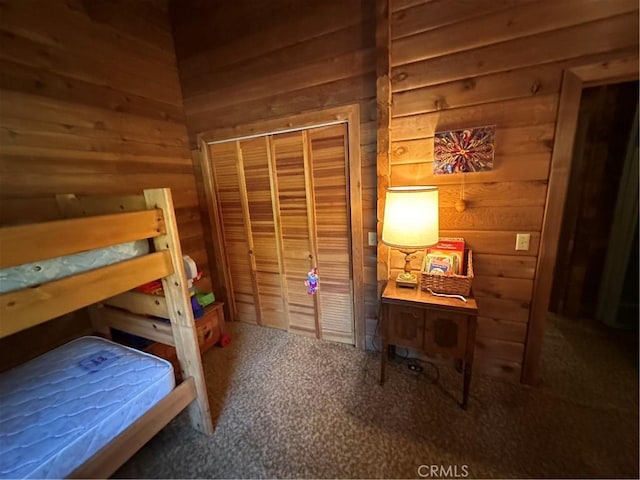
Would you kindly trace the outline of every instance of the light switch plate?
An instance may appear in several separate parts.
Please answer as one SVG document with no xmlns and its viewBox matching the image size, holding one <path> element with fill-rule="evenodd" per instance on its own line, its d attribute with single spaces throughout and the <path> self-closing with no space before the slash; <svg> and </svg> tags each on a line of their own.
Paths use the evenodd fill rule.
<svg viewBox="0 0 640 480">
<path fill-rule="evenodd" d="M 377 236 L 376 232 L 368 232 L 368 245 L 371 246 L 377 246 Z"/>
<path fill-rule="evenodd" d="M 517 234 L 516 237 L 516 245 L 515 250 L 518 251 L 525 251 L 529 250 L 530 240 L 530 234 Z"/>
</svg>

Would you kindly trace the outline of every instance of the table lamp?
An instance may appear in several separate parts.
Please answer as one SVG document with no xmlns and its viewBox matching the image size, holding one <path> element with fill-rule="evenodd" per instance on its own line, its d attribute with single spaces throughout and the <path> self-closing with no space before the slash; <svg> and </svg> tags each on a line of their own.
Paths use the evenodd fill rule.
<svg viewBox="0 0 640 480">
<path fill-rule="evenodd" d="M 439 233 L 438 200 L 438 188 L 433 186 L 407 186 L 405 187 L 391 187 L 387 189 L 384 212 L 382 234 L 382 242 L 387 245 L 398 249 L 405 254 L 405 263 L 404 272 L 398 275 L 396 282 L 396 286 L 413 288 L 417 287 L 417 276 L 411 273 L 411 255 L 415 253 L 420 249 L 435 245 L 438 241 Z"/>
</svg>

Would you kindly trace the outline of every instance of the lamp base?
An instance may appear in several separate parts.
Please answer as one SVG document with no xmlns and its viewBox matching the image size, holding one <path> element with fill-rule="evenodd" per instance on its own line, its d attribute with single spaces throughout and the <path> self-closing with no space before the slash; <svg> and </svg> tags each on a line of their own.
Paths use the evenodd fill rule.
<svg viewBox="0 0 640 480">
<path fill-rule="evenodd" d="M 416 275 L 411 273 L 403 272 L 398 275 L 396 279 L 396 286 L 406 288 L 417 288 L 418 281 Z"/>
</svg>

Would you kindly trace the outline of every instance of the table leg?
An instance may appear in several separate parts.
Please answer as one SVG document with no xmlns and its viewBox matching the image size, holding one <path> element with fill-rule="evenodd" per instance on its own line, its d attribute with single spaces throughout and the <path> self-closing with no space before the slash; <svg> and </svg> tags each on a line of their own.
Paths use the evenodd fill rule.
<svg viewBox="0 0 640 480">
<path fill-rule="evenodd" d="M 383 385 L 385 381 L 386 372 L 386 368 L 388 355 L 388 346 L 387 344 L 383 342 L 383 345 L 381 355 L 381 360 L 380 381 L 380 385 Z"/>
<path fill-rule="evenodd" d="M 466 410 L 467 408 L 473 365 L 475 343 L 477 320 L 475 316 L 468 316 L 468 322 L 467 337 L 465 353 L 465 358 L 463 364 L 463 397 L 461 407 Z"/>
<path fill-rule="evenodd" d="M 382 304 L 381 313 L 381 338 L 382 342 L 381 351 L 380 381 L 380 385 L 383 385 L 385 381 L 386 369 L 389 353 L 389 345 L 388 345 L 386 328 L 387 322 L 387 306 L 384 304 Z"/>
<path fill-rule="evenodd" d="M 461 374 L 463 373 L 464 360 L 462 359 L 457 358 L 455 359 L 454 360 L 454 367 L 457 373 Z"/>
<path fill-rule="evenodd" d="M 463 397 L 461 407 L 465 410 L 467 409 L 468 399 L 469 392 L 472 373 L 472 365 L 465 361 L 463 369 Z"/>
</svg>

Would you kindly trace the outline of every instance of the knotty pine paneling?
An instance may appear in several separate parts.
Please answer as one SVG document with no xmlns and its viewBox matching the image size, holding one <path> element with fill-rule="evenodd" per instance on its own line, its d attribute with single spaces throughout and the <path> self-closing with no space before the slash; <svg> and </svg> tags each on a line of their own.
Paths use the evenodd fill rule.
<svg viewBox="0 0 640 480">
<path fill-rule="evenodd" d="M 394 97 L 393 112 L 395 116 L 404 116 L 424 112 L 438 111 L 446 108 L 450 109 L 479 104 L 519 98 L 531 95 L 543 95 L 559 91 L 562 69 L 590 63 L 605 61 L 611 58 L 611 52 L 607 52 L 567 59 L 558 62 L 554 62 L 457 80 L 395 93 Z M 634 47 L 622 49 L 615 54 L 621 57 L 633 56 L 636 52 Z"/>
<path fill-rule="evenodd" d="M 367 232 L 376 232 L 376 157 L 375 0 L 351 1 L 279 0 L 267 2 L 240 0 L 233 2 L 209 2 L 190 0 L 170 2 L 171 16 L 187 123 L 194 161 L 199 164 L 195 138 L 198 133 L 222 127 L 228 127 L 331 107 L 356 103 L 360 105 L 363 225 L 364 238 L 366 334 L 368 346 L 375 331 L 377 312 L 376 247 L 367 247 Z M 202 213 L 206 215 L 206 204 L 202 195 Z"/>
<path fill-rule="evenodd" d="M 393 26 L 390 37 L 394 40 L 392 47 L 393 56 L 397 56 L 396 47 L 401 37 L 417 36 L 417 34 L 437 28 L 455 24 L 462 18 L 469 20 L 490 13 L 505 9 L 518 3 L 523 3 L 528 0 L 475 0 L 471 2 L 466 1 L 434 0 L 430 1 L 420 0 L 393 0 L 391 4 L 391 21 Z"/>
<path fill-rule="evenodd" d="M 50 220 L 60 215 L 53 195 L 66 193 L 115 195 L 140 193 L 143 188 L 168 187 L 172 189 L 184 253 L 192 255 L 208 278 L 208 263 L 203 241 L 197 190 L 189 148 L 171 29 L 166 2 L 91 1 L 45 2 L 37 0 L 19 0 L 0 4 L 0 208 L 0 221 L 5 224 Z M 89 324 L 85 321 L 60 322 L 60 328 L 47 328 L 47 347 L 82 332 Z M 24 347 L 24 337 L 20 337 L 20 348 Z M 208 288 L 208 281 L 203 281 L 202 288 Z"/>
<path fill-rule="evenodd" d="M 478 17 L 473 20 L 473 28 L 469 28 L 468 23 L 459 21 L 453 17 L 454 22 L 439 28 L 439 35 L 431 35 L 429 31 L 420 33 L 411 31 L 406 25 L 408 18 L 413 23 L 419 23 L 421 16 L 407 14 L 402 22 L 397 22 L 393 31 L 400 31 L 407 36 L 394 41 L 391 49 L 392 65 L 401 65 L 457 52 L 475 49 L 485 46 L 547 32 L 555 31 L 607 17 L 632 12 L 637 8 L 637 3 L 632 0 L 613 2 L 594 2 L 586 9 L 584 0 L 565 0 L 561 2 L 543 2 L 527 0 L 512 0 L 508 2 L 500 2 L 481 0 L 487 5 L 477 2 L 454 2 L 467 9 L 474 8 Z M 450 15 L 452 9 L 443 9 Z M 434 16 L 430 15 L 429 22 L 433 22 Z M 434 7 L 427 4 L 422 7 Z M 467 15 L 466 19 L 471 20 Z"/>
<path fill-rule="evenodd" d="M 619 0 L 586 2 L 582 0 L 496 1 L 390 0 L 391 20 L 391 45 L 390 50 L 392 103 L 390 168 L 389 185 L 435 184 L 441 187 L 441 236 L 463 236 L 473 250 L 476 277 L 474 284 L 480 315 L 476 353 L 477 370 L 515 380 L 520 378 L 547 188 L 562 73 L 567 67 L 638 56 L 638 3 L 634 0 Z M 457 176 L 432 176 L 434 131 L 496 124 L 496 153 L 494 171 L 466 174 L 464 192 L 468 207 L 464 213 L 457 213 L 453 207 L 461 192 L 461 178 Z M 379 257 L 379 281 L 403 268 L 403 258 L 392 251 L 389 260 Z M 532 234 L 529 251 L 514 251 L 517 232 Z M 417 269 L 423 259 L 417 254 L 412 264 Z"/>
<path fill-rule="evenodd" d="M 492 73 L 604 52 L 631 46 L 637 41 L 637 13 L 631 12 L 608 18 L 608 13 L 602 12 L 603 19 L 591 22 L 498 43 L 494 43 L 475 49 L 466 50 L 423 60 L 400 65 L 392 69 L 392 91 L 401 91 L 479 75 Z M 605 2 L 608 6 L 623 0 Z M 561 1 L 554 4 L 560 5 Z"/>
</svg>

